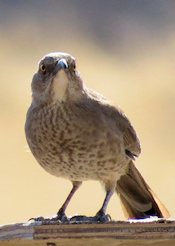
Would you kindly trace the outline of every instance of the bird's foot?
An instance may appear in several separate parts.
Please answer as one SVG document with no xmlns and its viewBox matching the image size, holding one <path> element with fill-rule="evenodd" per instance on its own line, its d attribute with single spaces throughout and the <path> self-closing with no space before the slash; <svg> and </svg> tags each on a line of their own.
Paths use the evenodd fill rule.
<svg viewBox="0 0 175 246">
<path fill-rule="evenodd" d="M 37 223 L 38 222 L 42 224 L 56 224 L 69 223 L 69 220 L 65 214 L 66 213 L 58 213 L 55 217 L 49 218 L 45 218 L 41 216 L 39 217 L 34 218 L 30 218 L 29 221 L 33 221 Z"/>
<path fill-rule="evenodd" d="M 28 220 L 28 221 L 41 222 L 41 223 L 46 219 L 44 217 L 40 216 L 35 218 L 33 217 Z"/>
<path fill-rule="evenodd" d="M 104 214 L 98 214 L 98 212 L 95 216 L 91 217 L 80 215 L 71 217 L 69 221 L 69 223 L 106 223 L 110 221 L 111 221 L 111 219 L 110 215 L 106 214 L 108 215 Z"/>
<path fill-rule="evenodd" d="M 100 210 L 101 211 L 97 212 L 97 214 L 93 217 L 96 218 L 97 221 L 101 223 L 106 223 L 110 221 L 111 221 L 111 216 L 108 214 L 106 214 Z"/>
<path fill-rule="evenodd" d="M 111 216 L 100 211 L 94 216 L 93 217 L 89 216 L 80 215 L 74 216 L 70 218 L 67 217 L 64 212 L 60 211 L 59 211 L 55 217 L 49 218 L 45 218 L 41 216 L 39 217 L 29 219 L 29 221 L 33 221 L 37 223 L 37 222 L 41 224 L 47 225 L 52 224 L 65 224 L 72 223 L 70 224 L 76 223 L 74 224 L 83 223 L 106 223 L 110 221 L 111 221 Z"/>
<path fill-rule="evenodd" d="M 56 221 L 63 223 L 68 223 L 70 219 L 68 218 L 64 212 L 58 212 L 55 218 L 54 216 L 51 220 L 54 222 L 58 222 Z"/>
</svg>

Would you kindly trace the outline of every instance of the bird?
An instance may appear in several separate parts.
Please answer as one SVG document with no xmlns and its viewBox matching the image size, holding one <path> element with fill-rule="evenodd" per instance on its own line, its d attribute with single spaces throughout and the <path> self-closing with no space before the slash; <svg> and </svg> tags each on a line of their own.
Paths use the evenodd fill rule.
<svg viewBox="0 0 175 246">
<path fill-rule="evenodd" d="M 26 138 L 30 149 L 37 162 L 49 173 L 57 177 L 64 178 L 72 182 L 72 188 L 67 198 L 57 213 L 56 219 L 63 222 L 68 221 L 66 213 L 66 209 L 72 198 L 75 193 L 84 181 L 91 180 L 99 181 L 105 189 L 105 198 L 101 207 L 93 218 L 100 223 L 110 219 L 106 212 L 109 201 L 113 194 L 117 193 L 121 202 L 124 214 L 127 219 L 142 219 L 154 216 L 161 218 L 167 218 L 170 216 L 167 209 L 148 185 L 135 165 L 134 161 L 141 154 L 141 147 L 139 139 L 135 130 L 130 121 L 121 109 L 111 104 L 105 97 L 89 88 L 85 84 L 77 68 L 76 61 L 72 55 L 62 52 L 52 52 L 41 58 L 36 72 L 33 77 L 31 85 L 32 93 L 32 101 L 27 113 L 25 127 Z"/>
</svg>

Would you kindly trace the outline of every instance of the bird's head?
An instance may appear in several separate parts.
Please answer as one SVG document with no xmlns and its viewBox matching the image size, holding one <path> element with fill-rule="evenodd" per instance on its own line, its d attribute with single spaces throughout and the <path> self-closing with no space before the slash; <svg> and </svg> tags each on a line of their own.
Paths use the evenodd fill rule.
<svg viewBox="0 0 175 246">
<path fill-rule="evenodd" d="M 53 52 L 55 53 L 50 53 L 43 57 L 39 62 L 38 71 L 34 74 L 32 82 L 32 89 L 33 101 L 42 103 L 51 102 L 56 102 L 56 101 L 60 102 L 65 101 L 68 97 L 72 97 L 72 98 L 80 96 L 83 89 L 83 85 L 78 72 L 76 66 L 75 58 L 68 54 L 59 52 Z"/>
</svg>

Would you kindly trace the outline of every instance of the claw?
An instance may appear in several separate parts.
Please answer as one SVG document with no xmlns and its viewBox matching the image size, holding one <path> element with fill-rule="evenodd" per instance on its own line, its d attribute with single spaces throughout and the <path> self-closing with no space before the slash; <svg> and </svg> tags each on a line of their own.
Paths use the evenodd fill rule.
<svg viewBox="0 0 175 246">
<path fill-rule="evenodd" d="M 44 217 L 40 216 L 40 217 L 33 218 L 33 217 L 28 220 L 29 221 L 34 220 L 36 222 L 43 222 L 45 220 Z"/>
<path fill-rule="evenodd" d="M 105 213 L 101 208 L 97 213 L 95 217 L 97 220 L 98 221 L 102 223 L 105 223 L 111 221 L 111 216 L 109 214 L 105 214 Z"/>
<path fill-rule="evenodd" d="M 96 218 L 97 222 L 103 223 L 107 223 L 107 222 L 111 221 L 111 216 L 109 214 L 105 214 L 99 215 L 98 214 L 93 218 Z"/>
<path fill-rule="evenodd" d="M 28 221 L 32 221 L 33 220 L 35 222 L 40 222 L 45 225 L 48 224 L 46 225 L 53 224 L 68 223 L 69 221 L 69 220 L 65 214 L 59 214 L 55 217 L 49 218 L 45 218 L 41 216 L 39 217 L 34 218 L 30 218 Z"/>
<path fill-rule="evenodd" d="M 69 222 L 69 218 L 64 214 L 66 213 L 58 213 L 56 217 L 51 218 L 52 223 L 53 222 L 58 222 L 56 221 L 63 223 L 68 223 Z"/>
</svg>

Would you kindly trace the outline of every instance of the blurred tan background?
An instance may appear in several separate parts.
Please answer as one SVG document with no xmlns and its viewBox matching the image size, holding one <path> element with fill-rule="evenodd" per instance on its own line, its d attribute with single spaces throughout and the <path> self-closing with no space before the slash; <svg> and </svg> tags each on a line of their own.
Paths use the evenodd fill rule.
<svg viewBox="0 0 175 246">
<path fill-rule="evenodd" d="M 115 104 L 120 106 L 131 120 L 139 135 L 142 145 L 142 155 L 135 163 L 152 188 L 166 205 L 173 217 L 175 215 L 175 72 L 175 0 L 131 0 L 96 0 L 92 1 L 78 0 L 50 0 L 26 1 L 12 0 L 10 1 L 0 1 L 0 154 L 1 158 L 0 175 L 0 192 L 1 196 L 0 209 L 0 224 L 4 224 L 25 221 L 32 217 L 41 216 L 50 216 L 56 213 L 72 187 L 69 181 L 56 178 L 46 173 L 37 163 L 27 148 L 24 132 L 25 115 L 31 101 L 30 85 L 32 76 L 36 69 L 38 60 L 45 54 L 52 51 L 62 51 L 70 53 L 77 58 L 77 65 L 87 85 L 103 94 Z M 81 214 L 94 215 L 101 205 L 104 198 L 103 190 L 98 182 L 89 181 L 84 183 L 73 199 L 67 211 L 68 215 Z M 114 219 L 124 219 L 117 196 L 113 195 L 108 210 Z"/>
</svg>

